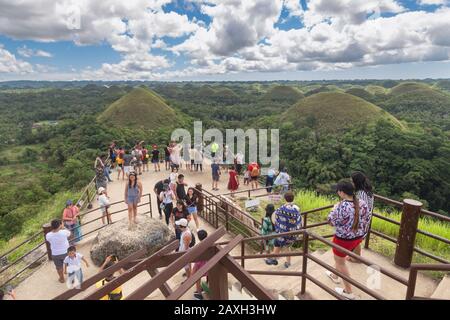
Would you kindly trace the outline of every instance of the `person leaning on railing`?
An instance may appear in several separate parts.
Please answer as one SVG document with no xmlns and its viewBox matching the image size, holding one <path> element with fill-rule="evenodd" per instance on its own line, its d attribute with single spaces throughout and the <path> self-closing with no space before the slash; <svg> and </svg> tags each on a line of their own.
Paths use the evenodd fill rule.
<svg viewBox="0 0 450 320">
<path fill-rule="evenodd" d="M 336 187 L 336 191 L 341 201 L 334 206 L 328 217 L 328 222 L 337 229 L 333 238 L 333 243 L 346 249 L 352 251 L 360 245 L 366 233 L 367 226 L 370 222 L 370 217 L 367 204 L 356 196 L 354 187 L 351 181 L 341 180 Z M 338 271 L 349 277 L 351 277 L 346 264 L 346 254 L 338 249 L 333 248 L 335 267 Z M 347 299 L 355 299 L 350 283 L 344 280 L 344 288 L 336 287 L 335 291 Z M 335 283 L 339 284 L 340 280 L 337 276 L 329 271 L 326 271 L 327 276 Z"/>
</svg>

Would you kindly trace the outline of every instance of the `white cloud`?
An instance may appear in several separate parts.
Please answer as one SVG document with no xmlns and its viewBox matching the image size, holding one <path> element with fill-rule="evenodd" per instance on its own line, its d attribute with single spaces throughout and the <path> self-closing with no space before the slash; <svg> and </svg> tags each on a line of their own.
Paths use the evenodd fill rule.
<svg viewBox="0 0 450 320">
<path fill-rule="evenodd" d="M 448 0 L 418 0 L 418 4 L 421 5 L 444 5 L 450 3 L 450 1 Z"/>
<path fill-rule="evenodd" d="M 19 47 L 17 50 L 18 54 L 23 57 L 27 58 L 34 57 L 41 57 L 50 58 L 54 56 L 50 53 L 46 51 L 42 50 L 36 50 L 29 48 L 25 45 L 23 47 Z"/>
<path fill-rule="evenodd" d="M 21 74 L 30 73 L 34 71 L 32 65 L 27 62 L 21 60 L 17 60 L 15 56 L 7 50 L 0 45 L 0 74 L 7 73 L 12 73 Z"/>
</svg>

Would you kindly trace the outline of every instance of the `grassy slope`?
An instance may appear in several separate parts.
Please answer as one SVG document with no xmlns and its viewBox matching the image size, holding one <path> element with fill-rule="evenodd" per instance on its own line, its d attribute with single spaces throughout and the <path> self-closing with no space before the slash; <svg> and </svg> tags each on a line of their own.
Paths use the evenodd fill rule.
<svg viewBox="0 0 450 320">
<path fill-rule="evenodd" d="M 272 101 L 283 101 L 287 100 L 290 101 L 295 102 L 303 98 L 304 97 L 303 93 L 299 90 L 290 86 L 286 86 L 280 85 L 281 86 L 276 86 L 272 88 L 264 95 L 262 99 Z"/>
<path fill-rule="evenodd" d="M 290 121 L 294 120 L 297 125 L 302 125 L 307 118 L 313 117 L 317 123 L 318 130 L 325 133 L 333 133 L 338 132 L 351 126 L 352 127 L 362 124 L 373 123 L 380 119 L 387 119 L 391 121 L 401 128 L 402 124 L 394 117 L 380 108 L 358 97 L 349 94 L 337 92 L 331 92 L 327 93 L 321 93 L 313 95 L 302 100 L 283 114 L 281 118 L 282 121 Z"/>
<path fill-rule="evenodd" d="M 174 110 L 165 103 L 160 96 L 149 90 L 142 88 L 134 88 L 131 92 L 112 104 L 99 116 L 99 120 L 107 122 L 115 125 L 133 127 L 141 127 L 149 129 L 159 128 L 167 124 L 172 124 L 177 121 L 177 116 Z"/>
</svg>

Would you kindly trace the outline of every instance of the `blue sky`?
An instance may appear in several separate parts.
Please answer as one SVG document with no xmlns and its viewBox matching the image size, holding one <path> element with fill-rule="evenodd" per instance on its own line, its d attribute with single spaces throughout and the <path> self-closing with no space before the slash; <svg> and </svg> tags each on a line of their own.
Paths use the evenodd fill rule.
<svg viewBox="0 0 450 320">
<path fill-rule="evenodd" d="M 116 0 L 101 1 L 76 0 L 41 1 L 40 5 L 33 1 L 23 1 L 18 4 L 0 0 L 0 81 L 22 79 L 41 80 L 68 80 L 79 79 L 124 80 L 128 79 L 155 80 L 295 80 L 377 78 L 442 78 L 450 76 L 450 41 L 447 35 L 450 25 L 449 0 L 252 0 L 241 2 L 234 0 L 135 0 L 128 3 Z"/>
</svg>

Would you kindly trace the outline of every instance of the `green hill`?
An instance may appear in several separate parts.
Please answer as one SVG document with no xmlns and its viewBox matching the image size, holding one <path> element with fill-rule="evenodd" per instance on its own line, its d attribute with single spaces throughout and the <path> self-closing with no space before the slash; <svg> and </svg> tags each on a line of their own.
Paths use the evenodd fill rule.
<svg viewBox="0 0 450 320">
<path fill-rule="evenodd" d="M 428 92 L 433 90 L 432 88 L 425 84 L 413 82 L 407 82 L 398 85 L 392 88 L 389 93 L 394 96 L 413 92 L 422 91 L 428 91 Z"/>
<path fill-rule="evenodd" d="M 303 98 L 304 96 L 302 92 L 297 89 L 290 86 L 279 85 L 281 86 L 276 86 L 270 89 L 262 98 L 263 100 L 274 101 L 285 101 L 290 103 L 294 103 Z"/>
<path fill-rule="evenodd" d="M 316 94 L 326 92 L 330 92 L 334 90 L 328 86 L 324 86 L 326 85 L 307 91 L 305 94 L 306 97 L 311 96 Z"/>
<path fill-rule="evenodd" d="M 307 126 L 317 128 L 318 131 L 324 133 L 335 133 L 361 125 L 373 123 L 381 119 L 386 119 L 397 125 L 398 127 L 402 127 L 401 123 L 394 117 L 377 106 L 366 101 L 360 98 L 346 93 L 336 92 L 326 92 L 310 96 L 304 99 L 286 111 L 281 117 L 281 121 L 292 122 L 297 126 L 302 127 Z"/>
<path fill-rule="evenodd" d="M 440 81 L 439 81 L 434 85 L 439 89 L 447 91 L 450 91 L 450 80 L 442 80 Z"/>
<path fill-rule="evenodd" d="M 367 101 L 372 102 L 374 98 L 374 95 L 367 91 L 363 88 L 358 87 L 354 87 L 344 91 L 347 93 L 361 98 Z"/>
<path fill-rule="evenodd" d="M 232 90 L 229 88 L 222 88 L 214 92 L 213 97 L 215 100 L 224 102 L 233 103 L 238 102 L 240 99 L 238 95 Z"/>
<path fill-rule="evenodd" d="M 381 86 L 375 85 L 369 85 L 364 89 L 373 95 L 383 95 L 387 94 L 388 90 L 385 88 Z"/>
<path fill-rule="evenodd" d="M 162 98 L 153 91 L 140 87 L 133 89 L 133 90 L 109 106 L 99 117 L 99 121 L 103 121 L 117 126 L 134 127 L 138 127 L 150 129 L 160 128 L 167 124 L 170 126 L 178 122 L 178 118 L 174 110 L 166 104 Z"/>
<path fill-rule="evenodd" d="M 203 86 L 199 88 L 200 89 L 196 92 L 196 96 L 199 98 L 206 99 L 210 99 L 214 97 L 216 93 L 216 92 L 211 86 L 207 85 L 203 85 Z"/>
</svg>

